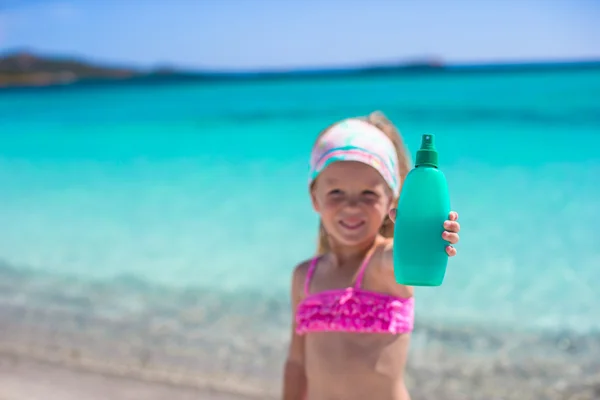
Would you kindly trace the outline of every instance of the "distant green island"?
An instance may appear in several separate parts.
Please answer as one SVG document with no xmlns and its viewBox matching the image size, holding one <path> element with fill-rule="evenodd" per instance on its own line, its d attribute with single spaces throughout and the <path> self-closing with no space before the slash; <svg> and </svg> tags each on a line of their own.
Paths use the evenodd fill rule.
<svg viewBox="0 0 600 400">
<path fill-rule="evenodd" d="M 486 65 L 445 65 L 438 60 L 428 60 L 393 64 L 329 69 L 312 69 L 285 71 L 233 72 L 205 71 L 188 71 L 166 68 L 144 71 L 133 68 L 104 66 L 72 57 L 41 56 L 28 52 L 19 51 L 0 55 L 0 88 L 67 85 L 82 82 L 157 81 L 202 81 L 245 80 L 267 80 L 282 79 L 347 77 L 371 75 L 381 75 L 407 73 L 412 74 L 482 72 L 534 71 L 558 69 L 600 69 L 600 60 L 590 60 L 571 62 L 521 63 Z"/>
<path fill-rule="evenodd" d="M 23 86 L 38 86 L 61 85 L 69 84 L 87 79 L 107 79 L 111 80 L 128 79 L 139 74 L 133 69 L 105 67 L 91 64 L 74 58 L 44 57 L 25 52 L 16 52 L 0 56 L 0 87 Z"/>
</svg>

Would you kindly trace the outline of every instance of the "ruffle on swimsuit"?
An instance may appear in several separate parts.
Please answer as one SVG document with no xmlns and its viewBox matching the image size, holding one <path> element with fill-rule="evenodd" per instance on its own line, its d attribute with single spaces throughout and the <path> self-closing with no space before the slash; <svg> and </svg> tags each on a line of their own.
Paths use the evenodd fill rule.
<svg viewBox="0 0 600 400">
<path fill-rule="evenodd" d="M 296 333 L 301 334 L 312 332 L 343 332 L 400 334 L 412 332 L 414 323 L 414 298 L 402 298 L 382 293 L 365 290 L 361 288 L 364 273 L 372 252 L 363 260 L 354 285 L 344 289 L 329 290 L 311 294 L 309 293 L 310 282 L 316 268 L 319 258 L 315 257 L 311 262 L 305 281 L 305 298 L 298 306 L 296 313 Z"/>
</svg>

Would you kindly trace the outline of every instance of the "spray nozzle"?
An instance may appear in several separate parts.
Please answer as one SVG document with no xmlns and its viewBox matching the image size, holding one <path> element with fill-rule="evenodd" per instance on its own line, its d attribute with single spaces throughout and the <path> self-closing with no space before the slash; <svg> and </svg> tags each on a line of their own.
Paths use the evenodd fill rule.
<svg viewBox="0 0 600 400">
<path fill-rule="evenodd" d="M 415 167 L 426 165 L 437 168 L 438 166 L 438 154 L 435 148 L 434 143 L 434 135 L 430 134 L 423 134 L 422 137 L 421 146 L 416 155 Z"/>
<path fill-rule="evenodd" d="M 421 149 L 434 149 L 434 139 L 433 135 L 427 134 L 426 134 L 422 136 Z"/>
</svg>

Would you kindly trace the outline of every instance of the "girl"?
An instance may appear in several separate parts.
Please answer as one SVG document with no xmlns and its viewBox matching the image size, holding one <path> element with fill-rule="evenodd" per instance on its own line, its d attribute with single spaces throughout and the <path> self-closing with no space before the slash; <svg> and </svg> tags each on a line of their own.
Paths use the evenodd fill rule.
<svg viewBox="0 0 600 400">
<path fill-rule="evenodd" d="M 409 157 L 397 130 L 381 113 L 375 112 L 367 117 L 344 120 L 329 127 L 319 135 L 311 153 L 309 186 L 313 207 L 321 217 L 318 256 L 301 263 L 294 269 L 291 290 L 293 313 L 292 336 L 284 373 L 283 400 L 366 400 L 410 400 L 403 377 L 414 314 L 413 288 L 397 284 L 394 278 L 392 262 L 394 207 L 397 203 L 402 182 L 411 167 Z M 445 249 L 450 257 L 457 253 L 452 245 L 458 242 L 459 225 L 456 212 L 451 212 L 442 236 L 451 244 Z"/>
</svg>

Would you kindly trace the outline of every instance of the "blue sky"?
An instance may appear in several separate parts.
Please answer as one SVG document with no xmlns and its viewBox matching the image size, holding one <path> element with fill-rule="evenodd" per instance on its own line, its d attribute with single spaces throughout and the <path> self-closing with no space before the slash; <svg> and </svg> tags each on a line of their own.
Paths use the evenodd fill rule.
<svg viewBox="0 0 600 400">
<path fill-rule="evenodd" d="M 281 69 L 354 65 L 435 57 L 449 63 L 482 63 L 600 58 L 600 0 L 205 0 L 0 0 L 0 51 L 24 48 L 45 53 L 82 56 L 91 60 L 137 66 L 166 65 L 197 69 L 232 70 Z"/>
</svg>

